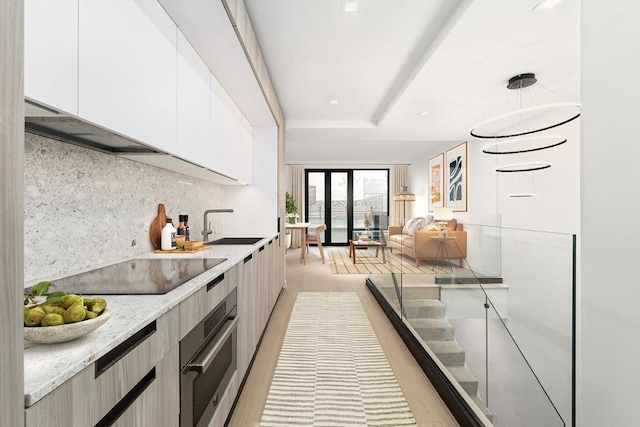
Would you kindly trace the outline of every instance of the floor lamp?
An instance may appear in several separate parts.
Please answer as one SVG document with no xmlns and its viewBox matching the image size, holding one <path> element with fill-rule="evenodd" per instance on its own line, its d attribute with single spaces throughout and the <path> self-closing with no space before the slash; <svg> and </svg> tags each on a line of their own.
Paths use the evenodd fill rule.
<svg viewBox="0 0 640 427">
<path fill-rule="evenodd" d="M 407 186 L 401 186 L 401 191 L 394 195 L 394 201 L 396 202 L 403 201 L 403 227 L 406 220 L 406 201 L 415 201 L 415 195 L 407 190 Z"/>
<path fill-rule="evenodd" d="M 415 201 L 415 195 L 407 190 L 407 186 L 401 186 L 401 191 L 394 195 L 394 202 L 402 201 L 403 211 L 403 227 L 406 221 L 406 201 Z M 394 272 L 391 273 L 400 306 L 400 312 L 403 317 L 406 317 L 406 313 L 404 312 L 402 292 L 402 286 L 398 287 L 398 286 Z"/>
</svg>

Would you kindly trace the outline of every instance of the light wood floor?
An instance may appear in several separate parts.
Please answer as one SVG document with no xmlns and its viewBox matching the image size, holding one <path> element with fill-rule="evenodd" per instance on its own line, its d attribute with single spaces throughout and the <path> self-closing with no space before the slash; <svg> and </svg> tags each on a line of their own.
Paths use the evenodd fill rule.
<svg viewBox="0 0 640 427">
<path fill-rule="evenodd" d="M 291 312 L 298 292 L 314 291 L 341 292 L 356 292 L 366 312 L 419 426 L 459 426 L 392 326 L 365 284 L 366 275 L 348 274 L 332 274 L 325 249 L 326 264 L 321 263 L 317 248 L 311 247 L 306 266 L 299 263 L 300 249 L 290 249 L 287 255 L 286 274 L 287 286 L 282 292 L 274 310 L 252 368 L 229 424 L 233 427 L 258 427 Z"/>
</svg>

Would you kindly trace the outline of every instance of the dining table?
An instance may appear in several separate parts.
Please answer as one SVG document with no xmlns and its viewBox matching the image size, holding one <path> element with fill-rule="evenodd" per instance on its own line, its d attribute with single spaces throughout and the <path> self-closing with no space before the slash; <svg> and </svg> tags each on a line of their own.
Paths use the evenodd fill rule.
<svg viewBox="0 0 640 427">
<path fill-rule="evenodd" d="M 290 230 L 300 230 L 302 234 L 301 252 L 300 257 L 300 262 L 306 265 L 306 241 L 307 229 L 311 224 L 308 222 L 299 222 L 295 223 L 285 223 L 285 229 Z"/>
</svg>

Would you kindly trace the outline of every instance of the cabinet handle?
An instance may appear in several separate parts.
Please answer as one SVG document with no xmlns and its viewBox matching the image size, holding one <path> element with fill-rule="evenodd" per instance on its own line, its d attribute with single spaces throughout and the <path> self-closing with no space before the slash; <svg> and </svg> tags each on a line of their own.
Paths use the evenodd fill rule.
<svg viewBox="0 0 640 427">
<path fill-rule="evenodd" d="M 109 352 L 97 360 L 95 364 L 95 378 L 97 378 L 103 373 L 152 335 L 156 332 L 157 328 L 156 320 L 155 320 L 149 324 Z"/>
<path fill-rule="evenodd" d="M 245 263 L 249 262 L 252 258 L 252 254 L 250 255 L 245 258 L 244 259 L 244 263 Z"/>
<path fill-rule="evenodd" d="M 259 252 L 263 251 L 265 248 L 265 246 L 261 246 L 259 249 Z"/>
<path fill-rule="evenodd" d="M 221 274 L 221 275 L 217 277 L 207 284 L 207 292 L 211 290 L 213 288 L 218 284 L 224 280 L 224 274 Z"/>
<path fill-rule="evenodd" d="M 204 349 L 195 357 L 193 362 L 186 365 L 183 370 L 184 372 L 193 371 L 197 372 L 199 374 L 204 374 L 207 370 L 231 334 L 235 331 L 238 320 L 238 317 L 227 319 L 227 325 L 218 338 L 216 336 L 215 343 L 206 354 L 202 354 L 207 348 Z"/>
<path fill-rule="evenodd" d="M 156 378 L 156 369 L 155 367 L 144 377 L 119 401 L 94 427 L 107 427 L 113 425 L 119 418 L 151 384 Z"/>
</svg>

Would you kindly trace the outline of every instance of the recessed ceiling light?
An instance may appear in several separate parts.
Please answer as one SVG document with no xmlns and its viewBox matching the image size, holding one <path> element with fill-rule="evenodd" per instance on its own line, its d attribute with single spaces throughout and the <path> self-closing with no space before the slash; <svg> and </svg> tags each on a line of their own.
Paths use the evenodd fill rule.
<svg viewBox="0 0 640 427">
<path fill-rule="evenodd" d="M 419 113 L 419 116 L 424 117 L 429 115 L 429 112 L 427 111 L 423 111 Z"/>
<path fill-rule="evenodd" d="M 332 105 L 337 105 L 339 101 L 337 99 L 333 99 L 328 102 Z"/>
<path fill-rule="evenodd" d="M 559 4 L 562 0 L 543 0 L 532 10 L 535 11 L 544 11 L 549 10 L 553 8 Z"/>
<path fill-rule="evenodd" d="M 343 0 L 342 4 L 342 8 L 343 12 L 357 12 L 358 6 L 358 1 L 352 0 Z"/>
</svg>

